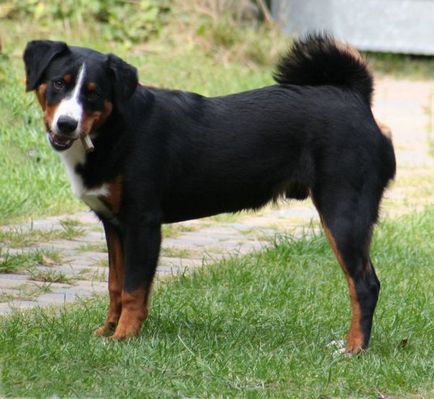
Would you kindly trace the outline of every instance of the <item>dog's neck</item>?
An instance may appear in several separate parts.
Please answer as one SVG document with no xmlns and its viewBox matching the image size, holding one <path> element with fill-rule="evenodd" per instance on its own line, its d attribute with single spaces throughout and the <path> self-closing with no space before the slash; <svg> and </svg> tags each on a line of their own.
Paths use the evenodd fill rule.
<svg viewBox="0 0 434 399">
<path fill-rule="evenodd" d="M 86 162 L 86 157 L 87 153 L 80 140 L 76 140 L 68 150 L 60 153 L 60 156 L 64 164 L 71 186 L 72 190 L 76 197 L 82 200 L 94 211 L 99 214 L 110 216 L 110 212 L 105 203 L 100 198 L 109 195 L 107 184 L 103 183 L 99 186 L 90 188 L 86 186 L 82 175 L 78 172 L 78 168 L 85 168 Z"/>
<path fill-rule="evenodd" d="M 84 165 L 86 161 L 86 151 L 83 146 L 80 140 L 76 140 L 68 150 L 59 153 L 60 157 L 64 164 L 66 172 L 70 181 L 72 190 L 75 195 L 80 198 L 85 189 L 81 176 L 78 174 L 76 169 L 78 165 Z"/>
</svg>

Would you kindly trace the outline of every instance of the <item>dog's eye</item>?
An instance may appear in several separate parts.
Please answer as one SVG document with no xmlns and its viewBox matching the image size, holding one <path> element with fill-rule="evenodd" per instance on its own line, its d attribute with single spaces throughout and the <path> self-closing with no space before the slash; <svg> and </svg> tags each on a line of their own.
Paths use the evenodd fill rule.
<svg viewBox="0 0 434 399">
<path fill-rule="evenodd" d="M 57 90 L 62 90 L 64 88 L 65 84 L 65 82 L 63 80 L 59 79 L 54 81 L 53 82 L 53 87 Z"/>
</svg>

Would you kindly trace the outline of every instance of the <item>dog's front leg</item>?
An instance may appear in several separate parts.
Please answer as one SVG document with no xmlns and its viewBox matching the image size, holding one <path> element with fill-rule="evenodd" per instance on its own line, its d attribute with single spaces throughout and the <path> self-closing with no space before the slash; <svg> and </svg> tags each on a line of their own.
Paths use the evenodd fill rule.
<svg viewBox="0 0 434 399">
<path fill-rule="evenodd" d="M 148 304 L 152 283 L 157 265 L 161 241 L 161 227 L 160 220 L 153 214 L 148 214 L 144 217 L 136 220 L 131 220 L 125 225 L 124 248 L 125 266 L 123 290 L 121 296 L 121 303 L 122 309 L 120 319 L 112 338 L 119 340 L 138 335 L 142 324 L 148 314 Z"/>
<path fill-rule="evenodd" d="M 104 228 L 108 250 L 109 266 L 109 272 L 108 285 L 110 302 L 106 322 L 95 331 L 96 335 L 101 336 L 105 336 L 113 334 L 120 318 L 122 306 L 121 303 L 121 298 L 124 282 L 124 256 L 122 235 L 120 229 L 112 224 L 108 221 L 103 219 L 102 221 Z"/>
</svg>

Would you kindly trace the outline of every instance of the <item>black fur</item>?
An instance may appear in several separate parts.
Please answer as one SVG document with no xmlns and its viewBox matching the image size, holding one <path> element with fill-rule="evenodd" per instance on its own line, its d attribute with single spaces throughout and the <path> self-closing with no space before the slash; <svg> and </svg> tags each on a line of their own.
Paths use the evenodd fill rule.
<svg viewBox="0 0 434 399">
<path fill-rule="evenodd" d="M 325 34 L 311 34 L 300 40 L 295 41 L 293 45 L 285 57 L 283 57 L 277 67 L 274 77 L 276 81 L 281 84 L 287 84 L 320 86 L 329 85 L 348 89 L 354 92 L 357 92 L 371 105 L 373 89 L 373 78 L 369 70 L 366 62 L 359 53 L 356 57 L 352 52 L 353 50 L 347 46 L 337 46 L 335 41 L 332 37 Z"/>
<path fill-rule="evenodd" d="M 160 227 L 162 223 L 170 223 L 228 212 L 259 208 L 279 196 L 301 199 L 311 196 L 326 228 L 330 231 L 347 275 L 356 282 L 357 299 L 360 303 L 364 338 L 363 347 L 367 346 L 379 287 L 379 283 L 369 258 L 369 247 L 373 225 L 377 220 L 380 201 L 385 188 L 396 172 L 392 142 L 381 134 L 370 109 L 373 88 L 372 77 L 364 62 L 335 44 L 331 37 L 314 35 L 295 42 L 291 51 L 279 64 L 276 74 L 277 85 L 226 96 L 209 98 L 193 93 L 136 86 L 136 70 L 114 56 L 95 56 L 93 51 L 70 47 L 70 58 L 61 63 L 62 55 L 57 56 L 59 68 L 74 61 L 74 57 L 87 60 L 87 68 L 99 67 L 98 78 L 108 87 L 104 98 L 115 105 L 113 112 L 94 138 L 95 152 L 86 155 L 86 162 L 77 169 L 88 187 L 96 187 L 118 176 L 122 176 L 122 204 L 119 212 L 111 217 L 99 214 L 106 225 L 112 224 L 122 238 L 126 261 L 124 291 L 150 286 L 156 268 L 160 244 Z M 33 77 L 32 64 L 25 55 L 27 74 Z"/>
<path fill-rule="evenodd" d="M 45 40 L 41 41 L 32 41 L 27 44 L 25 53 L 24 54 L 24 59 L 26 70 L 26 90 L 30 91 L 35 89 L 42 79 L 42 75 L 52 60 L 57 56 L 68 51 L 67 43 L 61 42 L 54 42 Z"/>
</svg>

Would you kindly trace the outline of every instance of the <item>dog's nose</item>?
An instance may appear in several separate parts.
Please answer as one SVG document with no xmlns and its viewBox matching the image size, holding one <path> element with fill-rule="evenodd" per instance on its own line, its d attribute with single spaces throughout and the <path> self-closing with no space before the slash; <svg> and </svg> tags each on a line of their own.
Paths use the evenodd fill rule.
<svg viewBox="0 0 434 399">
<path fill-rule="evenodd" d="M 73 132 L 77 127 L 78 123 L 78 121 L 68 116 L 60 116 L 58 119 L 57 123 L 57 127 L 60 132 L 64 134 L 68 134 Z"/>
</svg>

